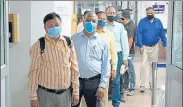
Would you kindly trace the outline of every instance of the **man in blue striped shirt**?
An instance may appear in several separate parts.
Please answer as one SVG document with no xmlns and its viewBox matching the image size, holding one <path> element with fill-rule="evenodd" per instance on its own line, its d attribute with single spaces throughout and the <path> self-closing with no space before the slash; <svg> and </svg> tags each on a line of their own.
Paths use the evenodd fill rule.
<svg viewBox="0 0 183 107">
<path fill-rule="evenodd" d="M 110 73 L 109 66 L 108 53 L 108 47 L 106 42 L 96 33 L 96 29 L 98 22 L 98 18 L 95 13 L 91 12 L 88 12 L 84 17 L 84 30 L 74 35 L 73 35 L 71 39 L 73 40 L 75 47 L 79 66 L 80 78 L 79 77 L 80 83 L 80 97 L 79 102 L 80 102 L 83 95 L 84 95 L 85 100 L 87 105 L 87 107 L 100 107 L 100 101 L 104 95 L 104 90 L 106 87 Z M 72 107 L 79 107 L 80 103 L 76 105 Z"/>
<path fill-rule="evenodd" d="M 124 27 L 121 23 L 115 22 L 116 16 L 116 11 L 114 7 L 110 6 L 111 7 L 106 8 L 107 19 L 108 19 L 107 23 L 108 23 L 106 27 L 109 31 L 113 32 L 114 34 L 116 45 L 118 57 L 118 61 L 116 73 L 116 77 L 112 82 L 111 86 L 112 86 L 111 92 L 112 96 L 112 103 L 113 107 L 119 107 L 120 105 L 120 99 L 123 102 L 124 102 L 124 96 L 123 96 L 120 98 L 120 70 L 123 63 L 127 68 L 128 64 L 129 48 L 128 41 L 127 32 Z"/>
<path fill-rule="evenodd" d="M 167 45 L 167 38 L 166 38 L 164 29 L 162 24 L 160 20 L 159 19 L 154 17 L 154 11 L 152 7 L 150 7 L 146 9 L 146 15 L 148 16 L 140 20 L 139 25 L 138 23 L 136 44 L 140 49 L 140 53 L 142 56 L 142 65 L 140 71 L 140 81 L 141 79 L 140 88 L 140 92 L 144 92 L 145 90 L 145 75 L 147 64 L 146 66 L 148 59 L 150 62 L 150 66 L 152 63 L 153 62 L 158 62 L 159 47 L 158 43 L 160 39 L 161 39 L 163 47 L 166 47 Z M 152 76 L 151 78 L 151 73 L 150 71 L 149 82 L 150 88 L 151 88 L 152 81 L 151 83 Z"/>
</svg>

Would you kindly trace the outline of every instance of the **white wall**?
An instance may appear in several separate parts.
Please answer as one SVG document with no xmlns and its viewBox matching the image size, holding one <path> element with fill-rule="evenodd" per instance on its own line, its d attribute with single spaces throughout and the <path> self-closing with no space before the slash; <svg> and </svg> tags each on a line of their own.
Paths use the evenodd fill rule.
<svg viewBox="0 0 183 107">
<path fill-rule="evenodd" d="M 15 44 L 10 44 L 10 52 L 9 57 L 10 61 L 10 91 L 11 97 L 12 107 L 28 107 L 30 106 L 28 92 L 28 77 L 30 60 L 29 51 L 30 48 L 37 39 L 45 34 L 43 20 L 44 16 L 48 13 L 55 11 L 54 5 L 55 7 L 54 1 L 11 1 L 10 4 L 10 13 L 20 14 L 19 15 L 19 43 Z M 71 19 L 68 18 L 69 17 L 71 18 L 71 14 L 70 12 L 64 20 L 65 21 L 65 34 L 69 35 L 70 32 L 71 34 Z M 69 7 L 72 8 L 71 4 L 66 3 L 64 2 L 60 2 L 61 4 Z"/>
<path fill-rule="evenodd" d="M 61 16 L 62 20 L 62 24 L 63 28 L 62 29 L 63 35 L 70 36 L 71 36 L 71 17 L 73 13 L 73 8 L 72 10 L 73 5 L 73 1 L 32 1 L 31 4 L 31 36 L 31 45 L 41 37 L 45 35 L 44 25 L 43 23 L 43 19 L 45 15 L 51 12 L 55 12 Z"/>
<path fill-rule="evenodd" d="M 72 36 L 71 29 L 71 22 L 73 11 L 73 1 L 55 1 L 54 4 L 54 11 L 60 15 L 62 19 L 62 33 L 63 35 L 71 37 Z"/>
<path fill-rule="evenodd" d="M 138 1 L 138 21 L 140 21 L 140 19 L 144 18 L 146 15 L 146 8 L 151 7 L 156 3 L 159 5 L 165 5 L 165 12 L 162 14 L 155 14 L 155 17 L 159 18 L 162 22 L 164 28 L 166 29 L 167 28 L 168 18 L 168 3 L 167 5 L 168 1 Z"/>
<path fill-rule="evenodd" d="M 5 78 L 1 80 L 1 107 L 5 107 L 5 102 L 6 104 L 5 100 L 6 98 L 5 93 L 6 95 L 5 84 L 6 84 L 5 81 L 6 83 L 5 79 Z"/>
<path fill-rule="evenodd" d="M 14 1 L 10 2 L 10 12 L 12 13 L 19 14 L 19 40 L 20 42 L 16 44 L 10 44 L 9 56 L 10 68 L 9 67 L 10 75 L 10 91 L 12 103 L 12 107 L 29 107 L 28 92 L 27 81 L 28 83 L 28 78 L 29 60 L 29 49 L 31 45 L 31 6 L 30 1 Z"/>
<path fill-rule="evenodd" d="M 39 38 L 45 35 L 44 25 L 43 23 L 43 19 L 45 16 L 47 14 L 51 12 L 54 12 L 54 2 L 52 1 L 31 1 L 31 45 L 36 42 Z"/>
</svg>

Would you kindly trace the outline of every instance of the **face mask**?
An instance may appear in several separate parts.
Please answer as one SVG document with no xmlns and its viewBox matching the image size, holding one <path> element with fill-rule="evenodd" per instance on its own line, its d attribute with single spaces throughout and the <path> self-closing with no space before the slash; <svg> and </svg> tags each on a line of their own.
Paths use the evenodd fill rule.
<svg viewBox="0 0 183 107">
<path fill-rule="evenodd" d="M 92 22 L 84 22 L 84 27 L 85 31 L 87 31 L 89 33 L 95 32 L 96 30 L 96 24 Z"/>
<path fill-rule="evenodd" d="M 110 22 L 114 22 L 116 18 L 116 16 L 107 16 L 108 21 Z"/>
<path fill-rule="evenodd" d="M 98 25 L 101 27 L 105 27 L 106 25 L 106 21 L 102 20 L 98 20 Z"/>
<path fill-rule="evenodd" d="M 61 32 L 61 28 L 59 27 L 52 27 L 54 28 L 49 28 L 48 30 L 48 34 L 51 38 L 55 38 L 59 37 Z"/>
<path fill-rule="evenodd" d="M 152 19 L 154 18 L 154 15 L 147 15 L 147 18 L 151 20 Z"/>
<path fill-rule="evenodd" d="M 133 22 L 134 20 L 134 16 L 132 15 L 130 15 L 130 18 Z"/>
</svg>

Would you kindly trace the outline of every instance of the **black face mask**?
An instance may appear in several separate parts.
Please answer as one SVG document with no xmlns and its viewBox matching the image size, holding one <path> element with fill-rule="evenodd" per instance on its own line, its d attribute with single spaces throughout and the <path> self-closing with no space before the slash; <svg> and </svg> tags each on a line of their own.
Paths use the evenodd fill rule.
<svg viewBox="0 0 183 107">
<path fill-rule="evenodd" d="M 154 18 L 154 15 L 147 15 L 147 18 L 151 20 L 152 19 Z"/>
<path fill-rule="evenodd" d="M 110 22 L 114 22 L 116 18 L 116 16 L 107 16 L 108 21 Z"/>
</svg>

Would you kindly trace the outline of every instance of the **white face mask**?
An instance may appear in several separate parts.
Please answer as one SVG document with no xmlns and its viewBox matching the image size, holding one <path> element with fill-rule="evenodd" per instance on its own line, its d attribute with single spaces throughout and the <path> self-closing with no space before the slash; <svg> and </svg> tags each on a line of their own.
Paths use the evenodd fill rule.
<svg viewBox="0 0 183 107">
<path fill-rule="evenodd" d="M 130 15 L 130 18 L 133 22 L 135 20 L 133 15 Z"/>
</svg>

